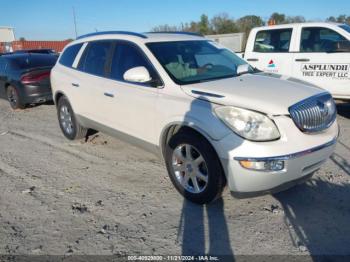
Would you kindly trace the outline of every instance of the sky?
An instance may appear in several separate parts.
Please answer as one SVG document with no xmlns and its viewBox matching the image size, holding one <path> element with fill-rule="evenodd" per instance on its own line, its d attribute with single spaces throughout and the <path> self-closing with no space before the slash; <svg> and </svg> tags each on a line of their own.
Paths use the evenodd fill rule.
<svg viewBox="0 0 350 262">
<path fill-rule="evenodd" d="M 149 31 L 154 27 L 161 24 L 178 25 L 183 22 L 198 21 L 201 14 L 206 14 L 210 17 L 224 12 L 235 19 L 249 14 L 258 15 L 267 20 L 273 12 L 281 12 L 287 15 L 301 15 L 311 20 L 323 20 L 328 17 L 343 14 L 350 15 L 350 0 L 243 0 L 239 1 L 231 0 L 105 0 L 0 0 L 0 26 L 9 26 L 14 27 L 16 39 L 23 37 L 28 40 L 61 40 L 69 38 L 75 38 L 75 34 L 73 14 L 73 6 L 75 10 L 78 35 L 99 31 L 112 30 L 123 30 L 139 32 Z"/>
</svg>

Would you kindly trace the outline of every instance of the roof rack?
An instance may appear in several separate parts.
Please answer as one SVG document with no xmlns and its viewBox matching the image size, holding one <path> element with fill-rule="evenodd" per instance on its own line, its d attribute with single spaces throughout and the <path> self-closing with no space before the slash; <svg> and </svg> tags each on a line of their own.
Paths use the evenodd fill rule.
<svg viewBox="0 0 350 262">
<path fill-rule="evenodd" d="M 149 34 L 156 34 L 160 33 L 165 34 L 181 34 L 185 35 L 198 36 L 202 37 L 204 36 L 200 33 L 192 32 L 176 31 L 159 31 L 155 32 L 146 32 Z"/>
<path fill-rule="evenodd" d="M 80 39 L 88 37 L 101 35 L 114 34 L 118 34 L 134 36 L 146 39 L 148 37 L 142 34 L 133 32 L 125 31 L 100 31 L 102 32 L 97 32 L 83 35 L 76 38 L 76 39 Z"/>
</svg>

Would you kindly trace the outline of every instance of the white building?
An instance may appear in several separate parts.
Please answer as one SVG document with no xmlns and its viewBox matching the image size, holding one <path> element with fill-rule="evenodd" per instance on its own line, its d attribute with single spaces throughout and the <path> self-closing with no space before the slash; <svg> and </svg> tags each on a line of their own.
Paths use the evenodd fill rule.
<svg viewBox="0 0 350 262">
<path fill-rule="evenodd" d="M 12 50 L 12 48 L 11 43 L 16 40 L 15 39 L 14 29 L 11 27 L 0 27 L 0 42 L 1 48 L 4 50 L 0 50 L 0 51 L 7 52 L 11 52 Z"/>
</svg>

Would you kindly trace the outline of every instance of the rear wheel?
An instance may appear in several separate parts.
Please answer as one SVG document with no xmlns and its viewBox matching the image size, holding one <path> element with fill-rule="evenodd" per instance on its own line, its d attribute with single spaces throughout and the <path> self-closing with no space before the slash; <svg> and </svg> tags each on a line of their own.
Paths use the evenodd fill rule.
<svg viewBox="0 0 350 262">
<path fill-rule="evenodd" d="M 9 101 L 11 108 L 15 110 L 16 109 L 21 109 L 25 108 L 25 106 L 22 102 L 17 89 L 13 86 L 8 86 L 6 92 L 8 101 Z"/>
<path fill-rule="evenodd" d="M 65 97 L 61 97 L 58 102 L 57 111 L 60 127 L 65 137 L 71 140 L 75 140 L 85 138 L 87 134 L 88 129 L 80 125 L 77 120 L 72 108 L 67 98 Z"/>
<path fill-rule="evenodd" d="M 215 151 L 209 142 L 205 138 L 194 132 L 189 131 L 185 132 L 180 131 L 171 138 L 166 148 L 165 156 L 167 168 L 172 182 L 178 191 L 187 199 L 198 204 L 204 204 L 209 203 L 220 197 L 226 184 L 226 179 L 220 162 Z"/>
</svg>

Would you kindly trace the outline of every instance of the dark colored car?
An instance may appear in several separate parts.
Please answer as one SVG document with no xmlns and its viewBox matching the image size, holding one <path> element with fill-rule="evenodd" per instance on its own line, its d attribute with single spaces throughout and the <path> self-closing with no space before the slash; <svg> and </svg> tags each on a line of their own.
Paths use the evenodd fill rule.
<svg viewBox="0 0 350 262">
<path fill-rule="evenodd" d="M 24 53 L 20 54 L 8 54 L 0 56 L 0 96 L 7 98 L 12 108 L 15 109 L 25 108 L 25 105 L 41 103 L 48 101 L 52 101 L 52 94 L 50 82 L 50 73 L 57 60 L 57 57 L 50 54 Z"/>
<path fill-rule="evenodd" d="M 24 49 L 22 50 L 17 50 L 12 53 L 16 53 L 14 54 L 23 53 L 33 53 L 50 54 L 57 55 L 57 51 L 56 53 L 55 50 L 51 49 Z"/>
</svg>

